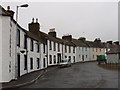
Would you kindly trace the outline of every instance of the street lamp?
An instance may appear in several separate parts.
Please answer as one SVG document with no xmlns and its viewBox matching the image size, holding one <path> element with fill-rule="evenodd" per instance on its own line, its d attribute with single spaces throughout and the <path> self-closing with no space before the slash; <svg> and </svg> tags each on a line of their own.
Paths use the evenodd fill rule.
<svg viewBox="0 0 120 90">
<path fill-rule="evenodd" d="M 15 50 L 15 79 L 17 79 L 18 75 L 16 74 L 18 74 L 17 70 L 18 72 L 17 68 L 18 70 L 17 63 L 17 33 L 18 23 L 17 25 L 18 21 L 18 8 L 21 7 L 28 7 L 28 4 L 22 4 L 24 5 L 17 6 L 16 11 L 16 31 L 15 29 L 16 33 L 16 41 L 15 45 L 16 43 Z"/>
<path fill-rule="evenodd" d="M 16 24 L 18 20 L 18 8 L 21 7 L 28 7 L 28 4 L 22 4 L 24 5 L 17 6 L 16 13 Z"/>
</svg>

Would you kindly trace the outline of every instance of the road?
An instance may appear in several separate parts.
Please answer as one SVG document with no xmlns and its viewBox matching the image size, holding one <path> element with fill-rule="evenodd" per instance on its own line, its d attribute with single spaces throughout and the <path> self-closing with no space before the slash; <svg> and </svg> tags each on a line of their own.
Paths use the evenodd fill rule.
<svg viewBox="0 0 120 90">
<path fill-rule="evenodd" d="M 88 62 L 84 63 L 79 63 L 75 64 L 70 67 L 64 68 L 58 68 L 54 70 L 47 73 L 39 79 L 33 84 L 28 86 L 22 87 L 23 88 L 118 88 L 118 71 L 113 71 L 105 69 L 102 68 L 98 66 L 96 62 Z"/>
</svg>

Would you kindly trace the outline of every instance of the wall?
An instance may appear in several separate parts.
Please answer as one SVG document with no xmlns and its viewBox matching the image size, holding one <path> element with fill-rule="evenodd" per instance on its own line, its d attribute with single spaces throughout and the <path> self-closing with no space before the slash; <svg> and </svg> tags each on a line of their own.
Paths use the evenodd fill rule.
<svg viewBox="0 0 120 90">
<path fill-rule="evenodd" d="M 36 45 L 37 41 L 33 40 L 34 46 L 34 50 L 32 52 L 30 49 L 30 45 L 31 39 L 29 38 L 27 39 L 28 47 L 27 45 L 28 49 L 28 60 L 27 58 L 28 62 L 28 73 L 33 71 L 40 70 L 40 69 L 41 68 L 37 69 L 37 58 L 41 59 L 40 58 L 40 53 L 37 52 L 37 45 L 36 47 L 37 43 Z M 33 58 L 33 69 L 30 69 L 30 58 Z M 41 63 L 41 60 L 40 61 Z"/>
<path fill-rule="evenodd" d="M 119 58 L 118 54 L 108 54 L 107 57 L 107 62 L 110 63 L 111 62 L 112 63 L 116 63 L 120 62 L 120 60 L 117 58 Z M 118 62 L 118 60 L 119 60 L 119 61 Z"/>
<path fill-rule="evenodd" d="M 90 50 L 90 60 L 97 60 L 97 55 L 105 55 L 105 48 L 98 48 L 91 47 Z M 101 49 L 101 51 L 99 50 Z M 94 54 L 94 58 L 93 56 Z"/>
<path fill-rule="evenodd" d="M 1 41 L 0 46 L 0 83 L 2 80 L 2 16 L 0 16 L 0 43 Z M 0 9 L 0 11 L 1 11 L 1 10 Z"/>
<path fill-rule="evenodd" d="M 90 48 L 88 47 L 82 47 L 78 46 L 76 52 L 77 50 L 76 54 L 77 52 L 76 56 L 78 60 L 76 61 L 80 62 L 83 61 L 83 57 L 84 59 L 84 61 L 89 61 L 90 59 L 90 52 L 89 54 Z"/>
<path fill-rule="evenodd" d="M 10 47 L 10 31 L 11 27 L 10 24 L 11 20 L 10 17 L 4 16 L 2 16 L 2 82 L 7 82 L 11 80 L 12 78 L 11 64 L 12 60 L 11 62 L 11 57 L 10 52 L 11 54 Z"/>
<path fill-rule="evenodd" d="M 57 55 L 58 53 L 61 54 L 61 59 L 62 57 L 62 44 L 60 44 L 60 52 L 58 52 L 58 43 L 54 43 L 56 44 L 56 50 L 54 52 L 54 44 L 53 46 L 54 42 L 55 41 L 51 41 L 52 45 L 52 50 L 50 50 L 50 40 L 47 40 L 48 49 L 48 66 L 55 65 L 57 65 L 58 59 L 57 60 L 58 56 Z M 49 55 L 52 55 L 52 64 L 49 63 L 50 62 Z M 56 63 L 54 63 L 54 54 L 56 57 Z"/>
<path fill-rule="evenodd" d="M 71 53 L 69 53 L 69 46 L 67 45 L 66 44 L 67 50 L 67 52 L 65 52 L 65 45 L 63 45 L 63 57 L 64 59 L 66 55 L 68 60 L 70 55 L 71 57 L 71 63 L 73 63 L 77 62 L 76 61 L 76 57 L 75 54 L 76 56 L 76 53 L 74 53 L 73 52 L 73 46 L 70 46 L 71 48 Z M 74 55 L 75 57 L 75 62 L 74 61 L 73 57 Z M 75 47 L 75 52 L 76 52 L 76 48 Z"/>
</svg>

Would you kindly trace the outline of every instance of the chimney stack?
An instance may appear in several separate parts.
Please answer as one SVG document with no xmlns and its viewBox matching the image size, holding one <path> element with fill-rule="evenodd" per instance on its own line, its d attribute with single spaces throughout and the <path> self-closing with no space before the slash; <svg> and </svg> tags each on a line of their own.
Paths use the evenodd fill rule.
<svg viewBox="0 0 120 90">
<path fill-rule="evenodd" d="M 56 33 L 55 28 L 51 28 L 53 29 L 49 29 L 51 30 L 47 33 L 50 35 L 54 37 L 56 37 Z"/>
<path fill-rule="evenodd" d="M 72 35 L 67 34 L 63 36 L 62 35 L 62 39 L 69 41 L 72 41 Z"/>
<path fill-rule="evenodd" d="M 117 41 L 113 43 L 117 44 L 115 45 L 119 45 L 119 41 Z"/>
<path fill-rule="evenodd" d="M 30 32 L 37 34 L 40 29 L 40 23 L 39 25 L 38 20 L 37 18 L 35 23 L 34 19 L 33 17 L 31 24 L 30 22 L 28 26 Z"/>
<path fill-rule="evenodd" d="M 108 41 L 106 42 L 112 45 L 112 41 Z"/>
<path fill-rule="evenodd" d="M 86 41 L 86 38 L 84 37 L 80 37 L 78 40 Z"/>
<path fill-rule="evenodd" d="M 93 41 L 99 43 L 101 42 L 100 38 L 97 38 Z"/>
<path fill-rule="evenodd" d="M 7 6 L 7 11 L 8 13 L 11 17 L 13 20 L 14 12 L 15 11 L 10 10 L 10 6 Z"/>
</svg>

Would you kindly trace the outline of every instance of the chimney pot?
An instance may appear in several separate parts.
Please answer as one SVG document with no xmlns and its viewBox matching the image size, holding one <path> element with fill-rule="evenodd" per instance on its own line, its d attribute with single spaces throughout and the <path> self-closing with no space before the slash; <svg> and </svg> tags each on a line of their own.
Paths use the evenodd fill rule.
<svg viewBox="0 0 120 90">
<path fill-rule="evenodd" d="M 36 23 L 38 23 L 38 18 L 36 18 Z"/>
<path fill-rule="evenodd" d="M 34 17 L 32 20 L 32 23 L 34 23 Z"/>
<path fill-rule="evenodd" d="M 7 10 L 10 10 L 10 6 L 7 6 Z"/>
</svg>

